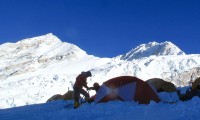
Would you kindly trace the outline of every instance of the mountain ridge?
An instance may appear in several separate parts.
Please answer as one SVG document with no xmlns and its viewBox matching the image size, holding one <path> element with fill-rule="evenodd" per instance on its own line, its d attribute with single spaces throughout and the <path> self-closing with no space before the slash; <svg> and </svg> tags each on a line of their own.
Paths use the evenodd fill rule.
<svg viewBox="0 0 200 120">
<path fill-rule="evenodd" d="M 59 61 L 64 59 L 77 58 L 87 55 L 85 51 L 82 50 L 75 45 L 69 43 L 63 42 L 55 36 L 54 35 L 50 33 L 42 36 L 24 39 L 15 43 L 4 44 L 0 46 L 0 58 L 8 58 L 5 60 L 1 59 L 0 62 L 4 64 L 0 65 L 1 70 L 5 73 L 9 73 L 5 75 L 12 75 L 17 74 L 17 71 L 20 70 L 24 69 L 26 71 L 21 71 L 26 73 L 27 69 L 36 69 L 37 67 L 36 68 L 31 66 L 31 68 L 29 67 L 26 69 L 21 67 L 16 70 L 13 71 L 13 70 L 9 72 L 8 70 L 16 68 L 19 66 L 28 66 L 31 64 L 35 64 L 37 66 L 41 66 L 46 63 L 54 60 L 55 61 Z M 1 77 L 5 77 L 1 75 L 1 71 L 0 75 Z M 8 66 L 6 65 L 9 64 Z"/>
<path fill-rule="evenodd" d="M 130 56 L 124 59 L 121 59 L 117 56 L 113 58 L 101 58 L 89 55 L 83 50 L 74 44 L 63 42 L 52 34 L 47 34 L 46 36 L 42 36 L 25 39 L 21 42 L 17 42 L 18 44 L 24 41 L 28 44 L 23 44 L 17 45 L 13 43 L 0 45 L 0 62 L 2 63 L 0 66 L 0 82 L 1 80 L 0 89 L 0 108 L 7 108 L 24 105 L 43 103 L 52 96 L 56 94 L 64 94 L 68 89 L 72 90 L 72 87 L 75 81 L 76 76 L 83 71 L 91 70 L 92 74 L 92 77 L 88 79 L 88 86 L 92 86 L 93 82 L 98 82 L 100 84 L 111 78 L 119 76 L 134 76 L 144 80 L 152 78 L 160 78 L 173 83 L 177 86 L 185 86 L 190 85 L 189 83 L 199 77 L 200 60 L 200 54 L 191 54 L 187 55 L 176 46 L 174 46 L 169 42 L 164 42 L 165 45 L 169 44 L 175 51 L 166 52 L 165 49 L 161 52 L 156 52 L 156 55 L 150 53 L 155 53 L 156 48 L 152 49 L 147 55 L 146 53 L 138 58 Z M 148 50 L 154 46 L 159 46 L 159 43 L 153 42 L 149 46 L 141 45 L 135 48 L 145 48 L 143 49 L 136 49 L 139 50 Z M 132 51 L 130 55 L 134 55 L 139 52 Z M 42 44 L 34 44 L 36 43 L 44 43 Z M 89 94 L 94 94 L 94 91 Z M 44 42 L 37 42 L 42 41 Z"/>
<path fill-rule="evenodd" d="M 130 51 L 129 52 L 122 55 L 117 56 L 116 59 L 125 60 L 130 61 L 134 59 L 138 59 L 144 57 L 149 57 L 153 55 L 159 56 L 174 55 L 185 55 L 185 54 L 182 50 L 172 43 L 168 41 L 162 42 L 163 43 L 158 43 L 154 41 L 155 42 L 150 42 L 146 44 L 142 44 L 138 46 L 135 48 L 134 48 Z"/>
</svg>

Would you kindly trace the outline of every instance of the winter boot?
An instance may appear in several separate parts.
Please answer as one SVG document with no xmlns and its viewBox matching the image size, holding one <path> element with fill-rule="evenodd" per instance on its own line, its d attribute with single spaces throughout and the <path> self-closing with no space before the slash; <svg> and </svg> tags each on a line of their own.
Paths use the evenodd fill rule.
<svg viewBox="0 0 200 120">
<path fill-rule="evenodd" d="M 78 108 L 80 106 L 79 102 L 75 101 L 74 104 L 74 109 Z"/>
<path fill-rule="evenodd" d="M 88 102 L 89 98 L 87 97 L 85 97 L 85 102 Z"/>
</svg>

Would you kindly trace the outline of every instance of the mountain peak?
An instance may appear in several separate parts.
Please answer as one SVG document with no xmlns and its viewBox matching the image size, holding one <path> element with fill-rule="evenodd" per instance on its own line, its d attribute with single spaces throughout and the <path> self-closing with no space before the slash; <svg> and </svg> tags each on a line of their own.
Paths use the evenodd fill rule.
<svg viewBox="0 0 200 120">
<path fill-rule="evenodd" d="M 71 61 L 75 60 L 87 55 L 87 53 L 75 45 L 70 43 L 63 42 L 58 38 L 51 33 L 48 34 L 36 37 L 24 39 L 19 41 L 15 43 L 10 43 L 4 44 L 0 46 L 0 64 L 1 62 L 0 69 L 0 77 L 2 78 L 6 78 L 7 76 L 11 76 L 23 74 L 27 72 L 34 71 L 36 71 L 38 67 L 47 67 L 45 66 L 51 64 L 66 60 Z"/>
<path fill-rule="evenodd" d="M 144 57 L 148 57 L 152 55 L 160 56 L 175 55 L 185 55 L 185 54 L 182 50 L 172 43 L 168 41 L 162 42 L 163 43 L 158 43 L 154 41 L 152 42 L 150 42 L 146 44 L 142 44 L 133 49 L 127 53 L 116 57 L 118 59 L 131 61 L 130 60 L 141 58 Z"/>
<path fill-rule="evenodd" d="M 61 40 L 51 33 L 47 33 L 49 34 L 42 35 L 37 37 L 27 38 L 17 42 L 18 43 L 35 44 L 36 43 L 44 43 L 49 44 L 53 42 L 61 42 Z"/>
</svg>

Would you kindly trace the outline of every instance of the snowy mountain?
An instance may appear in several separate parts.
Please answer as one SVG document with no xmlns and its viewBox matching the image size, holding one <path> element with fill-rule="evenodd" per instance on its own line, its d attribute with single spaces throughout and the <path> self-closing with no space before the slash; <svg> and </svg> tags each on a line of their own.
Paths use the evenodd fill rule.
<svg viewBox="0 0 200 120">
<path fill-rule="evenodd" d="M 12 76 L 26 73 L 35 71 L 39 68 L 44 68 L 47 64 L 50 65 L 50 63 L 55 62 L 66 60 L 71 60 L 79 59 L 87 54 L 82 50 L 73 44 L 61 42 L 57 37 L 52 35 L 53 34 L 48 34 L 43 36 L 27 39 L 22 40 L 16 43 L 8 43 L 1 45 L 0 50 L 0 62 L 2 63 L 0 66 L 1 70 L 0 75 L 0 77 L 5 79 L 6 78 Z"/>
<path fill-rule="evenodd" d="M 91 86 L 94 82 L 98 82 L 101 84 L 105 81 L 111 78 L 123 75 L 135 76 L 144 80 L 157 77 L 158 78 L 163 78 L 164 80 L 173 82 L 176 86 L 185 86 L 190 85 L 191 82 L 200 76 L 200 54 L 195 54 L 187 55 L 171 42 L 167 42 L 159 43 L 153 42 L 146 44 L 142 44 L 124 55 L 120 55 L 113 58 L 101 58 L 89 55 L 83 50 L 74 44 L 63 42 L 51 33 L 46 35 L 22 40 L 16 43 L 7 43 L 0 45 L 0 95 L 0 108 L 8 108 L 18 106 L 34 104 L 43 103 L 48 99 L 55 94 L 62 94 L 67 93 L 68 89 L 72 89 L 76 76 L 83 71 L 91 70 L 93 75 L 88 81 L 88 86 Z M 90 92 L 91 95 L 95 93 Z"/>
<path fill-rule="evenodd" d="M 151 42 L 147 44 L 143 44 L 138 46 L 127 53 L 122 55 L 117 56 L 116 59 L 125 60 L 130 61 L 134 59 L 138 59 L 144 57 L 149 57 L 153 55 L 159 56 L 176 55 L 184 55 L 186 54 L 182 51 L 176 46 L 172 43 L 167 41 L 166 42 L 160 43 L 155 42 Z"/>
</svg>

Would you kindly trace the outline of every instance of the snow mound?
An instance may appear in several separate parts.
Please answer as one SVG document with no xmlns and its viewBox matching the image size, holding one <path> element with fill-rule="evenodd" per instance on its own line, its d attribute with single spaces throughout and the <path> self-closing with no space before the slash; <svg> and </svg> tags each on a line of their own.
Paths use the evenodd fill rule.
<svg viewBox="0 0 200 120">
<path fill-rule="evenodd" d="M 27 106 L 12 108 L 8 109 L 0 110 L 0 119 L 3 120 L 42 120 L 40 119 L 49 120 L 67 120 L 65 119 L 82 120 L 80 119 L 89 120 L 93 119 L 96 120 L 128 120 L 132 119 L 137 120 L 160 120 L 158 119 L 167 120 L 188 120 L 199 119 L 200 115 L 199 114 L 200 108 L 199 103 L 200 105 L 200 99 L 198 98 L 194 98 L 190 101 L 184 102 L 178 102 L 174 104 L 160 103 L 156 103 L 152 102 L 148 105 L 140 105 L 136 103 L 132 102 L 127 102 L 115 101 L 106 103 L 96 104 L 84 104 L 77 109 L 73 109 L 72 106 L 67 106 L 69 107 L 65 108 L 66 104 L 66 102 L 62 101 L 57 101 L 44 104 L 31 105 Z M 71 105 L 73 103 L 67 102 Z"/>
</svg>

